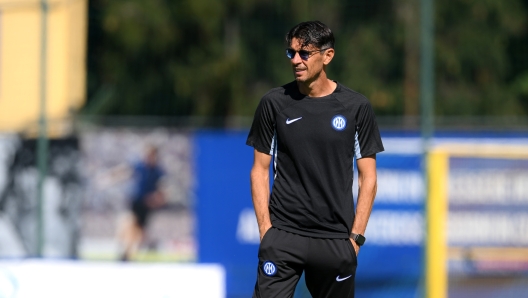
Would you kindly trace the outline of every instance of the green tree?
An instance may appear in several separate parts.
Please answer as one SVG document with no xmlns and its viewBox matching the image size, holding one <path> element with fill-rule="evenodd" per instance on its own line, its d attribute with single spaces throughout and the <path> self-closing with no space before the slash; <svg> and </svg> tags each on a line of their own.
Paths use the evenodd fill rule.
<svg viewBox="0 0 528 298">
<path fill-rule="evenodd" d="M 301 21 L 316 19 L 328 24 L 336 34 L 336 56 L 329 69 L 331 77 L 369 97 L 378 115 L 416 115 L 419 110 L 419 15 L 419 0 L 364 0 L 358 1 L 336 0 L 319 1 L 311 0 L 220 0 L 90 0 L 88 64 L 88 104 L 85 111 L 108 115 L 200 116 L 223 119 L 232 116 L 251 116 L 262 95 L 270 88 L 287 83 L 293 78 L 284 51 L 284 35 L 289 28 Z M 528 40 L 526 29 L 527 7 L 519 0 L 504 1 L 484 0 L 436 0 L 436 110 L 438 115 L 509 115 L 526 114 L 528 91 L 528 73 L 513 58 L 525 57 Z"/>
<path fill-rule="evenodd" d="M 520 103 L 519 93 L 515 89 L 511 83 L 512 67 L 516 62 L 511 60 L 509 53 L 509 42 L 525 32 L 527 12 L 520 1 L 466 0 L 462 1 L 454 0 L 438 1 L 436 20 L 437 30 L 436 46 L 437 54 L 437 113 L 443 115 L 514 115 L 525 114 Z"/>
</svg>

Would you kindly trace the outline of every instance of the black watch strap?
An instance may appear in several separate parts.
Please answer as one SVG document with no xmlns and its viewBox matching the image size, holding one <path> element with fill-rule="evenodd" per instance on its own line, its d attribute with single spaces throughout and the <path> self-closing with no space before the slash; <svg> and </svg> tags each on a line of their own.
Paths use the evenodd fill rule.
<svg viewBox="0 0 528 298">
<path fill-rule="evenodd" d="M 359 234 L 351 233 L 351 238 L 355 241 L 358 246 L 362 246 L 365 242 L 366 239 L 363 235 Z"/>
</svg>

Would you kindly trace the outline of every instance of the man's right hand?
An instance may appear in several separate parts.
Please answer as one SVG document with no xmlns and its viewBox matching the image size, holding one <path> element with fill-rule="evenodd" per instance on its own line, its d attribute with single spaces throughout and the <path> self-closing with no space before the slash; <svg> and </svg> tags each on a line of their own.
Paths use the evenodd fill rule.
<svg viewBox="0 0 528 298">
<path fill-rule="evenodd" d="M 272 226 L 270 225 L 265 226 L 267 227 L 259 228 L 260 238 L 260 240 L 261 242 L 264 236 L 267 232 Z"/>
<path fill-rule="evenodd" d="M 356 254 L 356 256 L 358 255 L 360 248 L 360 246 L 356 243 L 354 239 L 350 238 L 349 239 L 351 242 Z"/>
</svg>

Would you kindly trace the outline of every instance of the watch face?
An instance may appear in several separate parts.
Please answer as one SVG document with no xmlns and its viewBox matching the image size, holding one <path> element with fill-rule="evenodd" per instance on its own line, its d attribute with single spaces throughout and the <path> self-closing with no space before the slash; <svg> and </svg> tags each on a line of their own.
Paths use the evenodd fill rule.
<svg viewBox="0 0 528 298">
<path fill-rule="evenodd" d="M 366 239 L 363 235 L 357 234 L 356 234 L 354 239 L 357 244 L 361 246 L 362 245 L 364 244 Z"/>
</svg>

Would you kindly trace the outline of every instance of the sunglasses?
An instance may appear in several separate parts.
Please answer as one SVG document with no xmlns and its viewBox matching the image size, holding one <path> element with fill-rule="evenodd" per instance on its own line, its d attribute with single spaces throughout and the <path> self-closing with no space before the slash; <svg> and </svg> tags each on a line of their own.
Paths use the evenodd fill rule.
<svg viewBox="0 0 528 298">
<path fill-rule="evenodd" d="M 321 50 L 315 50 L 311 51 L 303 50 L 296 51 L 290 48 L 288 49 L 286 49 L 286 55 L 289 59 L 293 59 L 294 58 L 296 53 L 299 53 L 300 58 L 303 60 L 308 60 L 312 55 L 312 53 L 321 52 L 330 48 L 319 49 Z"/>
</svg>

